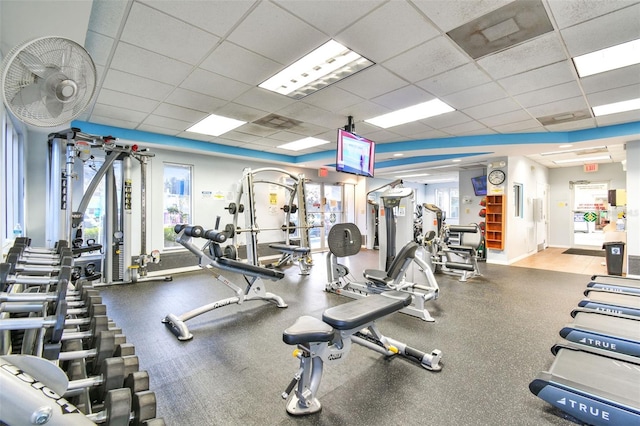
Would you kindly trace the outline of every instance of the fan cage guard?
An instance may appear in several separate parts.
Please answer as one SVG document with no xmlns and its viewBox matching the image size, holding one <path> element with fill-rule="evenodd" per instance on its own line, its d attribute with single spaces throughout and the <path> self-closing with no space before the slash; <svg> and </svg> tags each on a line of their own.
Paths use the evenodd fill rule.
<svg viewBox="0 0 640 426">
<path fill-rule="evenodd" d="M 93 60 L 84 48 L 70 39 L 59 37 L 43 37 L 26 42 L 12 49 L 5 59 L 2 65 L 2 78 L 1 82 L 3 100 L 8 109 L 20 120 L 28 124 L 40 127 L 53 127 L 68 123 L 80 115 L 90 103 L 96 88 L 96 70 Z M 45 90 L 40 90 L 39 100 L 21 106 L 20 92 L 23 88 L 42 80 L 24 65 L 18 55 L 24 50 L 39 59 L 45 66 L 59 69 L 68 79 L 74 81 L 77 87 L 76 93 L 69 101 L 63 102 L 60 113 L 54 116 L 47 107 L 47 96 L 51 102 L 51 93 L 47 94 Z"/>
</svg>

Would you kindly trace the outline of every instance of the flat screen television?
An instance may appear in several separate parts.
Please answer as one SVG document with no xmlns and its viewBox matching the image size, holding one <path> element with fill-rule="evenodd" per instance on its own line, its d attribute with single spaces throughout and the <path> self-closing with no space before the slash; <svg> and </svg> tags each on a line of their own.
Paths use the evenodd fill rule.
<svg viewBox="0 0 640 426">
<path fill-rule="evenodd" d="M 336 171 L 349 173 L 369 177 L 374 177 L 375 151 L 375 143 L 372 141 L 342 129 L 338 129 L 336 157 Z"/>
<path fill-rule="evenodd" d="M 479 177 L 475 177 L 471 178 L 472 183 L 475 195 L 478 196 L 483 196 L 487 195 L 487 176 L 477 176 Z"/>
</svg>

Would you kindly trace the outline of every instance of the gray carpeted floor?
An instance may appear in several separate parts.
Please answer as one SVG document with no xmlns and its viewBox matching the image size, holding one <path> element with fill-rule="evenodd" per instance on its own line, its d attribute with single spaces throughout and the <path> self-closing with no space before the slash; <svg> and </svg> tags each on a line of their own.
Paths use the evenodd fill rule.
<svg viewBox="0 0 640 426">
<path fill-rule="evenodd" d="M 311 276 L 301 277 L 296 266 L 287 269 L 285 278 L 278 282 L 268 282 L 266 289 L 283 297 L 290 306 L 284 310 L 263 301 L 227 306 L 187 321 L 194 340 L 181 343 L 160 321 L 168 313 L 179 314 L 233 294 L 205 271 L 174 276 L 173 282 L 151 282 L 101 288 L 101 292 L 111 318 L 123 329 L 128 341 L 135 344 L 142 368 L 150 372 L 152 390 L 158 395 L 158 414 L 170 425 L 275 425 L 298 424 L 329 425 L 564 425 L 573 424 L 559 412 L 530 393 L 527 385 L 541 371 L 549 368 L 553 360 L 550 349 L 563 325 L 571 321 L 570 312 L 577 304 L 588 281 L 588 276 L 480 263 L 483 275 L 464 283 L 449 275 L 436 275 L 441 289 L 440 299 L 427 305 L 437 322 L 428 323 L 404 314 L 394 314 L 378 322 L 382 333 L 426 352 L 436 348 L 443 352 L 443 370 L 435 374 L 401 358 L 387 358 L 355 344 L 344 364 L 326 367 L 319 393 L 323 408 L 320 413 L 304 418 L 290 417 L 280 396 L 298 368 L 298 361 L 291 356 L 294 347 L 282 343 L 282 331 L 301 315 L 321 316 L 323 310 L 352 299 L 325 292 L 326 270 L 324 255 L 315 255 Z M 364 267 L 377 267 L 377 252 L 364 251 L 349 260 L 351 272 L 358 278 Z M 237 283 L 243 282 L 241 275 L 223 274 Z"/>
</svg>

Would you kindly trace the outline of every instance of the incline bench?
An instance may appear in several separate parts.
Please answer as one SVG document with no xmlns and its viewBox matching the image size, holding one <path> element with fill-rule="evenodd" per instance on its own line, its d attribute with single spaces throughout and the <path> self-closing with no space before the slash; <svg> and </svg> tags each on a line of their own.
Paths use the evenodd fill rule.
<svg viewBox="0 0 640 426">
<path fill-rule="evenodd" d="M 303 247 L 294 245 L 279 243 L 273 243 L 268 246 L 282 253 L 282 255 L 278 261 L 272 267 L 278 268 L 290 262 L 297 263 L 300 269 L 300 275 L 309 275 L 309 270 L 312 265 L 310 254 L 311 250 L 309 247 Z"/>
<path fill-rule="evenodd" d="M 428 354 L 410 347 L 403 343 L 382 335 L 374 321 L 397 311 L 411 304 L 411 295 L 404 292 L 390 291 L 376 294 L 328 309 L 323 313 L 322 320 L 309 316 L 301 316 L 288 328 L 283 333 L 283 341 L 290 345 L 297 345 L 294 355 L 300 360 L 300 368 L 281 397 L 287 399 L 287 412 L 292 415 L 305 415 L 319 412 L 322 406 L 316 396 L 320 385 L 324 363 L 335 364 L 345 360 L 353 342 L 388 356 L 398 354 L 418 363 L 427 370 L 440 371 L 441 352 L 437 349 Z"/>
</svg>

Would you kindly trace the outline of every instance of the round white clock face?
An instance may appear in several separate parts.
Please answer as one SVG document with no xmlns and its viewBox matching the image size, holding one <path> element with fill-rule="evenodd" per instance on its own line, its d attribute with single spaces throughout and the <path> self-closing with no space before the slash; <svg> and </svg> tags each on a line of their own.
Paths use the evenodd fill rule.
<svg viewBox="0 0 640 426">
<path fill-rule="evenodd" d="M 491 184 L 495 185 L 499 185 L 503 183 L 505 179 L 505 173 L 501 170 L 494 170 L 488 174 L 488 180 Z"/>
</svg>

